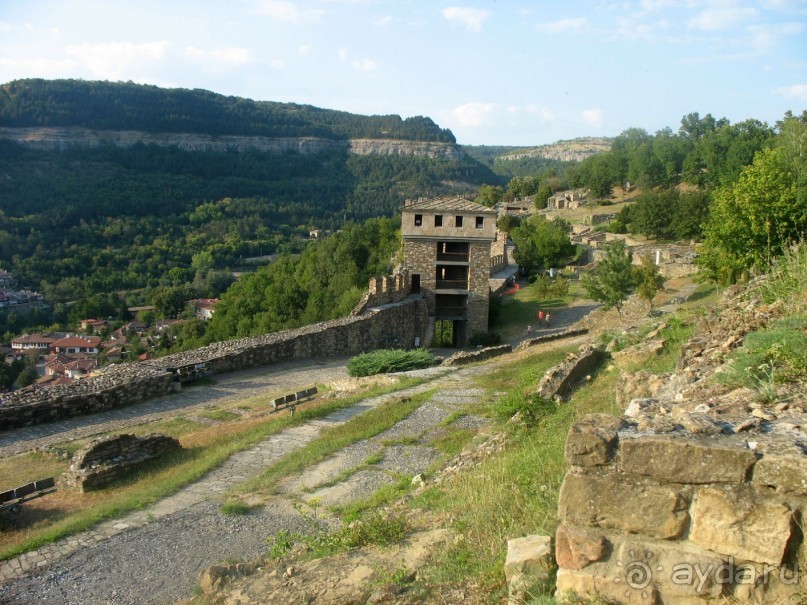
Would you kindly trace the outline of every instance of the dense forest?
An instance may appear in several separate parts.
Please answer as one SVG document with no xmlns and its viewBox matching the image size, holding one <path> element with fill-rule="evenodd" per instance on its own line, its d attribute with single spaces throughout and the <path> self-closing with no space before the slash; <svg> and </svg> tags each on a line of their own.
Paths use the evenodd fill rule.
<svg viewBox="0 0 807 605">
<path fill-rule="evenodd" d="M 146 303 L 153 287 L 184 287 L 197 296 L 218 296 L 232 280 L 224 277 L 245 267 L 245 258 L 304 250 L 310 229 L 337 230 L 350 221 L 397 214 L 406 197 L 472 192 L 484 182 L 503 182 L 487 168 L 469 157 L 458 160 L 409 156 L 354 155 L 342 149 L 309 154 L 251 151 L 200 152 L 156 145 L 38 150 L 5 139 L 0 144 L 0 268 L 11 271 L 21 285 L 41 291 L 56 310 L 56 324 L 74 320 L 88 298 L 127 291 L 129 303 Z M 150 86 L 72 81 L 19 81 L 0 87 L 0 126 L 65 125 L 252 134 L 321 135 L 332 137 L 379 136 L 409 139 L 453 141 L 453 136 L 425 118 L 369 117 L 294 105 L 256 102 L 199 91 L 165 90 Z M 0 331 L 22 328 L 20 316 L 10 323 L 0 316 Z"/>
<path fill-rule="evenodd" d="M 14 81 L 0 86 L 0 125 L 11 127 L 55 126 L 78 126 L 95 129 L 116 130 L 138 130 L 161 133 L 170 132 L 277 137 L 321 137 L 335 139 L 360 138 L 383 138 L 456 143 L 455 138 L 449 129 L 440 129 L 430 118 L 419 116 L 403 119 L 396 115 L 364 116 L 298 104 L 261 101 L 222 95 L 203 90 L 169 89 L 132 83 L 73 80 L 53 80 L 29 79 Z"/>
</svg>

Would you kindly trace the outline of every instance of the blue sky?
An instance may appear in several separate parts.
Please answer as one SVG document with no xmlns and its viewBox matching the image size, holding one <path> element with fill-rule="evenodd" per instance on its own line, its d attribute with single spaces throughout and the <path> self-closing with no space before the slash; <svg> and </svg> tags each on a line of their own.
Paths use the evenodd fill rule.
<svg viewBox="0 0 807 605">
<path fill-rule="evenodd" d="M 772 124 L 790 110 L 799 113 L 807 107 L 807 0 L 532 0 L 480 0 L 472 2 L 430 0 L 195 0 L 0 0 L 0 82 L 29 77 L 129 81 L 168 87 L 198 88 L 260 100 L 295 102 L 363 114 L 426 115 L 454 133 L 461 144 L 530 146 L 582 136 L 614 136 L 633 126 L 653 132 L 668 126 L 677 131 L 682 116 L 693 111 L 738 122 L 753 117 Z"/>
</svg>

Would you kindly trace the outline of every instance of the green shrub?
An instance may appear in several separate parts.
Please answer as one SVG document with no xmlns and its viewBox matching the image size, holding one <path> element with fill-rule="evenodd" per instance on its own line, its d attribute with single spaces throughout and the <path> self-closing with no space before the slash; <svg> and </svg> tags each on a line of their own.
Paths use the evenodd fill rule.
<svg viewBox="0 0 807 605">
<path fill-rule="evenodd" d="M 350 359 L 347 364 L 347 370 L 350 376 L 355 377 L 369 376 L 381 373 L 399 372 L 429 367 L 435 363 L 435 356 L 424 348 L 411 350 L 391 349 L 384 349 L 358 355 Z"/>
</svg>

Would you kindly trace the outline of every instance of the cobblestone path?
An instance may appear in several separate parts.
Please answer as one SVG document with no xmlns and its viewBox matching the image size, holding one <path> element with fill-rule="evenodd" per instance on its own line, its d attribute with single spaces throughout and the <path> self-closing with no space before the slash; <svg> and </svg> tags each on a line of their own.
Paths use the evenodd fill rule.
<svg viewBox="0 0 807 605">
<path fill-rule="evenodd" d="M 466 388 L 474 375 L 491 370 L 491 365 L 460 368 L 435 368 L 412 373 L 432 378 L 421 385 L 367 400 L 324 417 L 285 430 L 244 451 L 233 455 L 222 465 L 197 482 L 143 510 L 98 525 L 88 530 L 0 564 L 0 602 L 11 604 L 46 603 L 96 605 L 107 603 L 162 603 L 188 595 L 201 569 L 228 556 L 249 557 L 266 550 L 265 537 L 283 529 L 299 531 L 306 521 L 283 497 L 260 513 L 243 518 L 223 517 L 214 502 L 224 491 L 259 474 L 266 467 L 318 437 L 323 428 L 337 426 L 391 398 L 410 396 L 435 388 L 439 393 L 408 417 L 372 440 L 375 448 L 385 441 L 429 434 L 438 423 L 478 400 L 481 390 Z M 414 474 L 426 470 L 436 457 L 426 446 L 391 446 L 378 470 L 363 481 L 360 472 L 333 488 L 327 500 L 334 502 L 366 496 L 384 483 L 385 471 Z M 286 498 L 309 500 L 297 488 L 286 492 Z M 461 420 L 475 429 L 484 421 L 467 416 Z M 313 481 L 312 488 L 329 478 L 321 475 L 321 481 Z M 329 368 L 337 379 L 339 368 Z M 232 533 L 239 533 L 235 542 Z"/>
</svg>

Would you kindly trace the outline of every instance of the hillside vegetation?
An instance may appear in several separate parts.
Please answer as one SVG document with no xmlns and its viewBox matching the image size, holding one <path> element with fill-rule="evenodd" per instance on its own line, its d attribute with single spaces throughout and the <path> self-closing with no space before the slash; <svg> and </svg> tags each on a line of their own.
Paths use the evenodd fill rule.
<svg viewBox="0 0 807 605">
<path fill-rule="evenodd" d="M 130 147 L 65 145 L 56 149 L 40 149 L 8 139 L 0 139 L 0 263 L 23 286 L 41 291 L 54 306 L 55 315 L 41 314 L 28 318 L 0 313 L 0 332 L 17 333 L 26 326 L 72 323 L 83 316 L 119 317 L 123 306 L 151 303 L 154 287 L 185 289 L 190 298 L 219 296 L 232 281 L 231 271 L 248 269 L 243 259 L 283 252 L 296 253 L 307 247 L 309 229 L 335 229 L 372 217 L 396 215 L 405 198 L 474 191 L 482 182 L 497 182 L 498 176 L 461 152 L 455 156 L 353 155 L 347 146 L 325 147 L 318 153 L 271 153 L 259 150 L 189 151 L 180 147 L 139 143 Z M 439 142 L 453 146 L 454 136 L 425 117 L 362 116 L 301 105 L 253 101 L 196 90 L 169 90 L 129 83 L 23 80 L 0 86 L 0 127 L 5 129 L 47 127 L 139 130 L 164 133 L 230 134 L 271 137 L 320 137 L 336 141 L 357 137 Z M 125 301 L 111 294 L 123 291 L 130 293 Z"/>
</svg>

